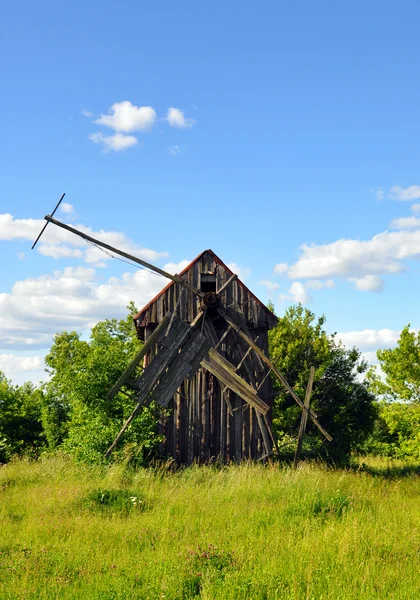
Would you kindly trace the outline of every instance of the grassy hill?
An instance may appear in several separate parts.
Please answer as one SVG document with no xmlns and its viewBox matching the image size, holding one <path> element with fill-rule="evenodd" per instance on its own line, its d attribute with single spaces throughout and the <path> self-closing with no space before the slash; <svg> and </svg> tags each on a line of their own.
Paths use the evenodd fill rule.
<svg viewBox="0 0 420 600">
<path fill-rule="evenodd" d="M 195 467 L 173 473 L 162 470 L 131 471 L 121 466 L 99 467 L 77 466 L 64 458 L 55 457 L 35 462 L 13 462 L 0 468 L 0 599 L 73 599 L 106 600 L 139 598 L 150 599 L 304 599 L 415 599 L 420 597 L 420 472 L 415 466 L 396 464 L 364 466 L 358 470 L 331 470 L 321 465 L 302 464 L 295 472 L 287 467 L 244 464 L 223 468 Z"/>
</svg>

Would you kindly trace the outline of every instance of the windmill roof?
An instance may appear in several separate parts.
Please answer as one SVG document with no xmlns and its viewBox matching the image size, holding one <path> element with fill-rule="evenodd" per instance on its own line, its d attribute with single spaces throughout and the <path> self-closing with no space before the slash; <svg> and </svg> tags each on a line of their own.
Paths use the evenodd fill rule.
<svg viewBox="0 0 420 600">
<path fill-rule="evenodd" d="M 178 275 L 182 276 L 188 272 L 205 254 L 211 255 L 214 261 L 222 267 L 228 274 L 233 275 L 233 272 L 210 248 L 202 252 L 183 269 Z M 171 281 L 167 285 L 134 316 L 134 320 L 139 319 L 143 313 L 167 291 L 171 286 L 175 285 L 175 282 Z M 276 315 L 270 310 L 266 306 L 238 277 L 237 281 L 240 286 L 248 292 L 250 296 L 254 298 L 263 308 L 277 320 Z"/>
</svg>

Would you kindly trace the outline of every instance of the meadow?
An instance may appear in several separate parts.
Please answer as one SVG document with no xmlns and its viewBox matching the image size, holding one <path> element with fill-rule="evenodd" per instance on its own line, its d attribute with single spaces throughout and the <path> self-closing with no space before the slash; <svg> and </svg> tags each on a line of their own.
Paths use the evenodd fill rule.
<svg viewBox="0 0 420 600">
<path fill-rule="evenodd" d="M 224 467 L 193 467 L 173 472 L 163 468 L 133 470 L 118 464 L 106 467 L 77 465 L 64 457 L 57 456 L 34 461 L 14 461 L 0 468 L 0 599 L 19 599 L 108 600 L 140 598 L 149 599 L 311 599 L 418 599 L 420 595 L 420 467 L 413 464 L 370 461 L 350 469 L 334 470 L 322 464 L 302 463 L 296 471 L 287 466 L 252 464 Z"/>
</svg>

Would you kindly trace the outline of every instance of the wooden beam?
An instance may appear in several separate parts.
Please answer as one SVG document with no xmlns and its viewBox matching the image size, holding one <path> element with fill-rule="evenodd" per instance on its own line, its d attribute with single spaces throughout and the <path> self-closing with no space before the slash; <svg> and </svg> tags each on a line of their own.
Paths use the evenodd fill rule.
<svg viewBox="0 0 420 600">
<path fill-rule="evenodd" d="M 311 366 L 308 384 L 306 390 L 303 412 L 302 413 L 299 431 L 297 445 L 294 458 L 293 467 L 296 468 L 298 463 L 301 450 L 302 446 L 303 438 L 305 433 L 307 422 L 310 404 L 310 398 L 311 396 L 315 370 L 313 366 Z"/>
<path fill-rule="evenodd" d="M 253 407 L 259 410 L 262 414 L 266 414 L 269 410 L 269 406 L 259 398 L 254 388 L 243 379 L 235 373 L 234 366 L 217 352 L 210 350 L 208 356 L 201 361 L 201 365 L 215 376 L 230 389 Z"/>
<path fill-rule="evenodd" d="M 234 273 L 216 293 L 218 296 L 224 292 L 234 280 L 236 280 L 238 276 L 235 274 Z"/>
<path fill-rule="evenodd" d="M 162 331 L 171 319 L 171 314 L 169 311 L 155 330 L 147 340 L 139 352 L 134 358 L 119 379 L 108 393 L 108 399 L 112 399 L 117 394 L 120 389 L 127 381 L 141 361 L 154 344 Z"/>
<path fill-rule="evenodd" d="M 43 218 L 49 223 L 52 223 L 80 237 L 85 240 L 114 253 L 124 257 L 131 261 L 139 264 L 154 272 L 159 274 L 185 287 L 201 298 L 204 294 L 185 281 L 178 275 L 173 275 L 135 256 L 125 252 L 117 248 L 103 242 L 70 226 L 55 219 L 51 215 L 47 215 Z"/>
<path fill-rule="evenodd" d="M 279 372 L 275 366 L 259 347 L 254 343 L 252 339 L 245 334 L 232 320 L 227 313 L 222 307 L 217 307 L 218 311 L 239 335 L 243 339 L 247 342 L 261 359 L 272 371 L 299 406 L 303 409 L 304 404 L 287 382 L 283 375 Z M 312 420 L 317 427 L 328 441 L 332 441 L 332 437 L 330 435 L 322 426 L 317 419 L 316 413 L 309 407 L 309 414 Z"/>
</svg>

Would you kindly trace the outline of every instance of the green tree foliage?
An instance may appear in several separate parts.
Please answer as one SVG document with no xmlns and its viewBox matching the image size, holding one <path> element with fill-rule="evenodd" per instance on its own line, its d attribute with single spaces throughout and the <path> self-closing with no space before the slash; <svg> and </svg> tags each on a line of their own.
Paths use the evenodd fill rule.
<svg viewBox="0 0 420 600">
<path fill-rule="evenodd" d="M 140 350 L 141 345 L 136 336 L 131 315 L 135 310 L 135 306 L 129 305 L 130 313 L 125 320 L 108 319 L 100 322 L 92 329 L 89 341 L 81 339 L 80 335 L 74 332 L 63 332 L 55 336 L 53 345 L 45 360 L 51 377 L 45 388 L 43 416 L 47 439 L 51 448 L 61 447 L 79 459 L 89 461 L 101 461 L 106 450 L 133 409 L 134 402 L 120 392 L 111 402 L 107 398 L 107 393 L 120 376 L 136 353 Z M 127 431 L 119 450 L 120 455 L 129 453 L 129 457 L 142 461 L 155 450 L 158 440 L 156 433 L 157 414 L 152 406 L 142 411 Z"/>
<path fill-rule="evenodd" d="M 28 454 L 37 455 L 43 444 L 43 439 L 41 419 L 41 393 L 30 383 L 26 383 L 21 386 L 14 386 L 0 371 L 0 463 L 6 462 L 15 454 Z"/>
<path fill-rule="evenodd" d="M 357 349 L 347 350 L 324 330 L 325 317 L 318 318 L 309 310 L 298 305 L 288 309 L 285 315 L 279 319 L 278 325 L 269 333 L 269 341 L 271 357 L 299 397 L 303 400 L 309 376 L 310 367 L 314 365 L 315 373 L 311 405 L 318 415 L 320 422 L 333 437 L 333 442 L 329 443 L 309 420 L 305 443 L 306 451 L 338 461 L 345 460 L 353 449 L 357 448 L 372 430 L 377 412 L 374 397 L 363 378 L 363 374 L 367 371 L 367 363 L 361 359 L 360 353 Z M 284 392 L 278 381 L 274 379 L 275 397 L 273 412 L 273 425 L 280 439 L 296 438 L 301 416 L 301 410 L 290 396 Z"/>
<path fill-rule="evenodd" d="M 420 403 L 414 403 L 388 402 L 384 401 L 379 404 L 379 416 L 375 423 L 373 432 L 366 442 L 363 447 L 365 453 L 401 459 L 413 459 L 420 460 Z"/>
<path fill-rule="evenodd" d="M 385 399 L 392 400 L 399 400 L 420 403 L 420 332 L 416 333 L 410 330 L 409 323 L 402 331 L 396 347 L 394 349 L 378 350 L 377 355 L 381 368 L 385 376 L 385 382 L 377 375 L 371 372 L 371 379 L 372 387 L 376 393 L 382 395 Z"/>
</svg>

